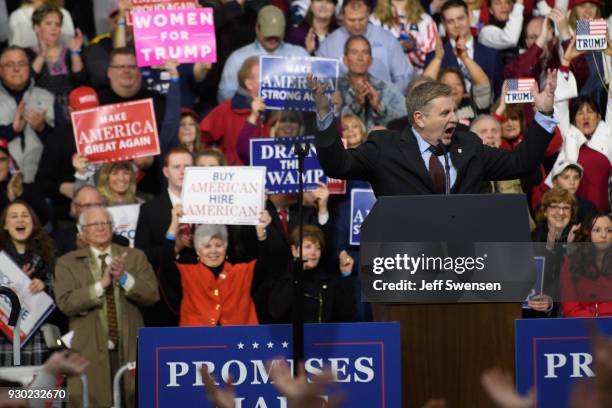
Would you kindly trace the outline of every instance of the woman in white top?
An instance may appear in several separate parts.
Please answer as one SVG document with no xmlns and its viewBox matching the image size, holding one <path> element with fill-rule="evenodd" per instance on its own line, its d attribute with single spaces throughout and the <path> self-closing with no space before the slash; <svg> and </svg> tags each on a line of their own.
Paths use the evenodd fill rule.
<svg viewBox="0 0 612 408">
<path fill-rule="evenodd" d="M 425 65 L 426 54 L 435 49 L 435 43 L 437 35 L 436 25 L 434 21 L 424 10 L 418 0 L 378 0 L 375 9 L 370 18 L 371 22 L 387 29 L 399 40 L 406 55 L 412 65 L 421 73 Z"/>
<path fill-rule="evenodd" d="M 578 162 L 584 169 L 582 181 L 576 195 L 586 198 L 594 202 L 598 209 L 609 212 L 610 205 L 607 192 L 608 180 L 612 167 L 612 95 L 608 93 L 605 122 L 596 104 L 590 97 L 582 97 L 574 101 L 574 108 L 570 111 L 570 100 L 578 95 L 576 81 L 572 73 L 568 71 L 571 60 L 578 57 L 580 52 L 575 51 L 573 41 L 566 51 L 558 77 L 555 95 L 555 115 L 559 122 L 558 126 L 563 138 L 563 144 L 556 162 L 564 160 Z M 550 174 L 546 181 L 548 185 L 553 186 Z M 608 47 L 605 54 L 612 55 L 612 47 Z"/>
<path fill-rule="evenodd" d="M 513 0 L 489 0 L 489 22 L 479 32 L 478 39 L 480 43 L 489 47 L 500 50 L 517 47 L 523 24 L 524 0 L 518 0 L 513 4 Z"/>
<path fill-rule="evenodd" d="M 59 7 L 58 0 L 23 0 L 21 7 L 13 12 L 9 18 L 9 45 L 13 45 L 25 48 L 30 48 L 38 46 L 38 40 L 32 24 L 32 16 L 35 9 L 45 3 L 52 4 Z M 75 34 L 75 27 L 71 16 L 67 10 L 61 8 L 62 17 L 61 36 L 61 42 L 66 47 Z"/>
</svg>

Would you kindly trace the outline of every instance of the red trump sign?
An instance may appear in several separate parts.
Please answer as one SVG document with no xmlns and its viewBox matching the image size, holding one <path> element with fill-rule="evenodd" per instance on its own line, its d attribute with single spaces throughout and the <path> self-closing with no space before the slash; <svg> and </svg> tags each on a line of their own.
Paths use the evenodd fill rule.
<svg viewBox="0 0 612 408">
<path fill-rule="evenodd" d="M 97 163 L 126 160 L 134 158 L 160 154 L 160 149 L 152 99 L 145 99 L 131 102 L 100 106 L 96 108 L 74 112 L 71 114 L 76 145 L 78 154 L 87 158 L 90 163 Z"/>
</svg>

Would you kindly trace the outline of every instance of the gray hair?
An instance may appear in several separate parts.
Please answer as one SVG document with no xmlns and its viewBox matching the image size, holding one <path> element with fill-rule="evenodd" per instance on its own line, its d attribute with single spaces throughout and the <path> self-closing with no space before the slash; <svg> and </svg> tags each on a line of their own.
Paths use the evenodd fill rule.
<svg viewBox="0 0 612 408">
<path fill-rule="evenodd" d="M 432 100 L 441 97 L 452 97 L 452 91 L 449 86 L 435 81 L 430 82 L 424 82 L 411 89 L 406 98 L 406 104 L 408 120 L 411 125 L 414 125 L 414 113 L 418 111 L 424 112 L 428 112 L 431 107 L 429 105 Z"/>
<path fill-rule="evenodd" d="M 97 206 L 95 207 L 91 207 L 86 209 L 81 213 L 79 217 L 78 222 L 79 229 L 83 228 L 86 222 L 87 216 L 91 213 L 95 211 L 101 211 L 105 213 L 109 221 L 110 220 L 113 224 L 113 218 L 111 212 L 105 207 L 101 206 Z"/>
<path fill-rule="evenodd" d="M 476 117 L 476 118 L 472 120 L 470 127 L 470 131 L 474 131 L 474 130 L 476 126 L 480 121 L 488 119 L 493 121 L 495 123 L 498 130 L 501 131 L 501 125 L 496 118 L 489 114 L 481 114 Z"/>
<path fill-rule="evenodd" d="M 224 243 L 226 248 L 228 244 L 228 231 L 226 225 L 210 224 L 202 224 L 197 227 L 194 233 L 193 237 L 194 247 L 196 252 L 201 245 L 205 245 L 213 238 L 217 238 L 221 239 Z"/>
</svg>

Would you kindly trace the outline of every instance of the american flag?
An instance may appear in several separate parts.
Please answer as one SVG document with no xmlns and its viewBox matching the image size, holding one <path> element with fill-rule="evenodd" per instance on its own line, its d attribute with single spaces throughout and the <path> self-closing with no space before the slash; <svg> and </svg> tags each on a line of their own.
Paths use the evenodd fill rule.
<svg viewBox="0 0 612 408">
<path fill-rule="evenodd" d="M 531 78 L 520 78 L 518 79 L 510 79 L 506 81 L 507 91 L 510 92 L 525 92 L 531 90 L 532 86 L 535 82 L 535 79 Z"/>
<path fill-rule="evenodd" d="M 607 26 L 605 19 L 596 19 L 594 20 L 578 20 L 576 23 L 576 35 L 583 35 L 602 36 L 606 36 Z"/>
</svg>

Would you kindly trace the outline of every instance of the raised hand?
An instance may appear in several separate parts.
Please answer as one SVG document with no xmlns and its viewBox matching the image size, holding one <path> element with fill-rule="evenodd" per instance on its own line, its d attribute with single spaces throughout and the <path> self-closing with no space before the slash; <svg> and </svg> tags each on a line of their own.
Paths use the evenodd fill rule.
<svg viewBox="0 0 612 408">
<path fill-rule="evenodd" d="M 366 86 L 368 91 L 366 96 L 371 106 L 377 113 L 381 114 L 380 109 L 380 105 L 381 101 L 380 94 L 369 82 L 366 82 Z"/>
<path fill-rule="evenodd" d="M 33 109 L 26 109 L 24 113 L 24 119 L 34 130 L 38 132 L 42 131 L 45 125 L 46 115 L 46 108 L 41 111 Z"/>
<path fill-rule="evenodd" d="M 54 376 L 63 375 L 67 377 L 73 377 L 82 374 L 90 364 L 90 362 L 79 354 L 69 350 L 63 350 L 52 354 L 41 368 Z"/>
<path fill-rule="evenodd" d="M 554 96 L 557 84 L 557 70 L 552 70 L 548 69 L 547 72 L 546 86 L 542 92 L 540 93 L 536 82 L 533 86 L 531 90 L 534 100 L 535 110 L 539 112 L 548 113 L 553 111 Z"/>
<path fill-rule="evenodd" d="M 500 369 L 491 369 L 484 371 L 481 377 L 481 383 L 488 396 L 501 408 L 531 408 L 535 402 L 535 390 L 532 389 L 526 396 L 522 396 L 517 393 L 511 376 L 507 373 L 502 372 Z"/>
<path fill-rule="evenodd" d="M 576 41 L 576 37 L 574 36 L 568 46 L 563 56 L 563 60 L 562 62 L 564 66 L 569 66 L 572 60 L 578 57 L 583 54 L 584 54 L 584 51 L 580 51 L 576 50 L 575 45 Z"/>
<path fill-rule="evenodd" d="M 570 230 L 568 234 L 567 241 L 569 243 L 571 243 L 575 241 L 576 234 L 580 229 L 581 225 L 580 223 L 575 225 L 570 229 Z"/>
<path fill-rule="evenodd" d="M 28 288 L 31 294 L 35 294 L 40 292 L 45 289 L 45 285 L 42 280 L 38 279 L 39 278 L 36 278 L 32 279 L 30 284 Z"/>
<path fill-rule="evenodd" d="M 353 258 L 348 254 L 346 250 L 342 250 L 339 255 L 339 259 L 340 271 L 343 273 L 350 273 L 353 269 L 354 263 L 355 263 Z"/>
<path fill-rule="evenodd" d="M 445 53 L 444 46 L 440 35 L 439 33 L 436 37 L 436 42 L 434 58 L 439 60 L 442 61 L 444 57 Z"/>
<path fill-rule="evenodd" d="M 313 94 L 317 111 L 320 117 L 324 117 L 329 113 L 330 107 L 330 101 L 325 92 L 325 84 L 324 84 L 311 74 L 308 74 L 307 79 L 307 86 L 312 90 Z"/>
<path fill-rule="evenodd" d="M 22 266 L 22 270 L 28 277 L 32 277 L 31 276 L 34 271 L 34 270 L 31 264 L 27 263 Z"/>
<path fill-rule="evenodd" d="M 74 154 L 72 158 L 72 164 L 78 174 L 84 175 L 86 172 L 88 164 L 88 160 L 86 157 L 78 155 L 79 154 Z"/>
<path fill-rule="evenodd" d="M 176 59 L 169 59 L 165 61 L 163 68 L 169 73 L 171 78 L 178 78 L 179 76 L 178 69 L 177 69 L 180 64 L 179 63 Z"/>
<path fill-rule="evenodd" d="M 246 119 L 252 124 L 256 124 L 259 117 L 266 108 L 266 106 L 262 98 L 261 97 L 257 97 L 252 99 L 251 106 L 251 112 L 248 118 Z"/>
<path fill-rule="evenodd" d="M 314 30 L 315 29 L 311 27 L 308 32 L 305 39 L 305 47 L 309 54 L 313 54 L 316 48 L 316 34 Z"/>
<path fill-rule="evenodd" d="M 200 372 L 203 380 L 208 401 L 218 408 L 235 408 L 235 401 L 236 393 L 230 377 L 228 380 L 226 386 L 222 389 L 217 385 L 212 377 L 209 373 L 207 365 L 203 365 Z"/>
<path fill-rule="evenodd" d="M 125 261 L 127 257 L 128 253 L 124 252 L 123 254 L 118 257 L 114 257 L 111 261 L 106 268 L 113 279 L 117 281 L 120 280 L 125 272 Z"/>
<path fill-rule="evenodd" d="M 75 32 L 75 36 L 71 39 L 68 45 L 69 50 L 74 51 L 80 51 L 84 41 L 83 40 L 83 36 L 81 30 L 77 28 Z"/>
<path fill-rule="evenodd" d="M 25 102 L 23 99 L 19 104 L 16 111 L 15 116 L 12 123 L 12 126 L 15 133 L 22 133 L 27 123 L 24 117 L 25 109 Z"/>
<path fill-rule="evenodd" d="M 131 0 L 118 0 L 118 9 L 120 13 L 124 15 L 126 12 L 132 9 L 132 5 Z"/>
<path fill-rule="evenodd" d="M 542 28 L 540 34 L 536 40 L 535 44 L 543 50 L 553 38 L 549 21 L 549 17 L 547 16 L 542 23 Z"/>
<path fill-rule="evenodd" d="M 167 233 L 175 237 L 177 237 L 179 233 L 179 225 L 180 227 L 179 219 L 184 215 L 183 211 L 182 204 L 176 204 L 171 211 L 171 222 L 168 228 Z M 174 249 L 176 255 L 183 249 L 182 241 L 176 238 Z"/>
<path fill-rule="evenodd" d="M 336 110 L 338 110 L 342 107 L 343 103 L 343 100 L 342 95 L 340 91 L 334 91 L 331 96 L 331 102 L 334 106 Z"/>
<path fill-rule="evenodd" d="M 109 267 L 107 265 L 107 267 L 103 272 L 102 277 L 100 281 L 100 283 L 103 289 L 105 289 L 109 287 L 112 283 L 112 275 L 111 275 Z"/>
<path fill-rule="evenodd" d="M 18 198 L 22 195 L 24 190 L 23 185 L 23 177 L 21 172 L 17 171 L 11 178 L 7 186 L 7 194 L 9 201 L 13 201 Z"/>
<path fill-rule="evenodd" d="M 329 198 L 329 192 L 328 188 L 326 184 L 318 181 L 318 187 L 314 190 L 312 192 L 314 199 L 316 205 L 317 205 L 319 212 L 327 212 L 325 211 L 320 211 L 323 209 L 327 210 L 327 205 Z"/>
<path fill-rule="evenodd" d="M 551 10 L 548 16 L 555 24 L 561 35 L 562 39 L 566 39 L 571 36 L 570 30 L 569 30 L 566 17 L 564 12 L 556 8 Z"/>
<path fill-rule="evenodd" d="M 456 42 L 455 52 L 457 56 L 461 59 L 468 57 L 467 50 L 467 40 L 461 35 L 457 37 Z"/>
<path fill-rule="evenodd" d="M 265 240 L 267 236 L 266 230 L 267 226 L 269 226 L 272 220 L 271 216 L 267 210 L 265 210 L 260 213 L 259 222 L 256 226 L 256 231 L 258 239 L 261 241 Z"/>
<path fill-rule="evenodd" d="M 540 312 L 544 312 L 548 311 L 552 307 L 553 301 L 550 296 L 543 294 L 539 294 L 541 295 L 536 295 L 528 299 L 528 307 L 532 309 Z"/>
<path fill-rule="evenodd" d="M 335 408 L 340 407 L 344 398 L 340 395 L 331 396 L 326 404 L 321 396 L 324 392 L 326 387 L 332 382 L 332 375 L 328 372 L 315 376 L 310 383 L 306 376 L 303 363 L 300 363 L 297 378 L 293 378 L 285 360 L 275 360 L 270 370 L 270 376 L 274 382 L 275 386 L 280 393 L 287 398 L 288 407 L 301 408 L 319 408 L 323 406 L 330 408 Z"/>
</svg>

